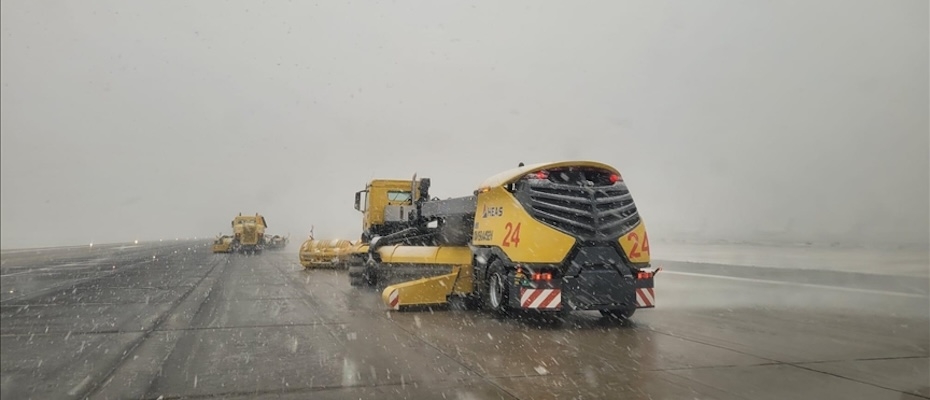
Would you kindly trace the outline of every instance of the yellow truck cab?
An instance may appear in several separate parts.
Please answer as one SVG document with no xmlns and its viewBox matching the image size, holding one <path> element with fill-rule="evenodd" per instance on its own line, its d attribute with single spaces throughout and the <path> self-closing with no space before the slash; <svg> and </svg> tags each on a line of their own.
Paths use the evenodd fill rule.
<svg viewBox="0 0 930 400">
<path fill-rule="evenodd" d="M 410 220 L 410 214 L 415 208 L 414 203 L 419 197 L 419 192 L 415 190 L 416 184 L 412 185 L 410 180 L 394 180 L 383 179 L 370 181 L 364 190 L 355 193 L 355 209 L 363 213 L 361 242 L 367 243 L 374 236 L 383 235 L 391 232 L 399 226 L 405 225 Z M 414 176 L 413 182 L 418 182 Z"/>
</svg>

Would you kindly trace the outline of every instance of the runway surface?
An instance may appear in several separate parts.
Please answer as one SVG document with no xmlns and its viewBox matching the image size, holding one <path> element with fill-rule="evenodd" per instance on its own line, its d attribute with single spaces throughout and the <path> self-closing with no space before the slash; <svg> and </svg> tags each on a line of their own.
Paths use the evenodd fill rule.
<svg viewBox="0 0 930 400">
<path fill-rule="evenodd" d="M 656 280 L 657 309 L 639 310 L 628 324 L 605 320 L 597 313 L 575 313 L 562 320 L 547 318 L 502 319 L 482 312 L 458 310 L 390 312 L 381 304 L 379 291 L 350 287 L 344 270 L 304 270 L 297 262 L 297 245 L 255 256 L 213 255 L 206 240 L 2 251 L 0 270 L 0 395 L 4 399 L 270 398 L 359 399 L 584 399 L 607 398 L 654 399 L 930 399 L 930 280 L 910 267 L 907 274 L 881 273 L 795 267 L 726 265 L 666 261 Z"/>
</svg>

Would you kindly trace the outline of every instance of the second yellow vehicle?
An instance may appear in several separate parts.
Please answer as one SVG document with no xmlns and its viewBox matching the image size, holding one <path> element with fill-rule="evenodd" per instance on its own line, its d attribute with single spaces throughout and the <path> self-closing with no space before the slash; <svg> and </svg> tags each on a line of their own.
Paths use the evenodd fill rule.
<svg viewBox="0 0 930 400">
<path fill-rule="evenodd" d="M 300 263 L 306 268 L 336 268 L 344 266 L 347 259 L 352 248 L 355 244 L 350 241 L 342 239 L 318 240 L 311 237 L 302 244 L 298 253 Z"/>
<path fill-rule="evenodd" d="M 374 285 L 394 273 L 406 270 L 435 271 L 434 276 L 388 285 L 381 294 L 388 308 L 442 304 L 459 297 L 467 304 L 489 309 L 502 314 L 512 310 L 562 311 L 597 310 L 607 317 L 628 318 L 639 308 L 655 307 L 654 274 L 658 271 L 650 265 L 649 241 L 643 220 L 619 171 L 606 164 L 590 161 L 563 161 L 523 166 L 489 177 L 469 196 L 441 200 L 429 197 L 429 179 L 406 181 L 379 181 L 389 183 L 384 191 L 373 183 L 356 195 L 356 209 L 363 212 L 363 240 L 367 242 L 364 265 L 349 266 L 350 282 L 354 285 Z M 386 200 L 371 193 L 381 191 L 388 194 Z"/>
<path fill-rule="evenodd" d="M 233 233 L 233 237 L 230 247 L 230 252 L 260 254 L 265 247 L 265 232 L 267 225 L 264 217 L 257 213 L 254 215 L 243 215 L 240 213 L 231 222 Z"/>
</svg>

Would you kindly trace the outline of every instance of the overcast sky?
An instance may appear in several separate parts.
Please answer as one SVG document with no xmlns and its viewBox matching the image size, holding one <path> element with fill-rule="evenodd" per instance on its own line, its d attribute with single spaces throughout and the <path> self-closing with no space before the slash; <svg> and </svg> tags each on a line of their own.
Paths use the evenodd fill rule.
<svg viewBox="0 0 930 400">
<path fill-rule="evenodd" d="M 928 243 L 929 178 L 928 7 L 927 0 L 821 1 L 389 1 L 240 1 L 87 1 L 83 2 L 4 0 L 0 5 L 2 80 L 2 248 L 212 236 L 229 230 L 229 222 L 238 212 L 265 214 L 270 231 L 303 239 L 314 224 L 317 237 L 358 238 L 361 222 L 352 205 L 354 194 L 371 178 L 431 177 L 433 194 L 444 198 L 469 194 L 484 178 L 519 164 L 564 159 L 593 159 L 620 167 L 655 240 L 684 237 L 839 242 Z"/>
</svg>

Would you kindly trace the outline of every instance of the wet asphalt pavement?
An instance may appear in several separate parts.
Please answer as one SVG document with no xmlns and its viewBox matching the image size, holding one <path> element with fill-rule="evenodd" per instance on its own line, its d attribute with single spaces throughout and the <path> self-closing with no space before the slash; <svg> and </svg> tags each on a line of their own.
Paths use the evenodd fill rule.
<svg viewBox="0 0 930 400">
<path fill-rule="evenodd" d="M 213 255 L 207 241 L 174 241 L 123 245 L 3 251 L 0 269 L 0 396 L 4 399 L 270 398 L 357 399 L 616 399 L 930 399 L 930 281 L 924 277 L 667 262 L 656 278 L 656 309 L 639 310 L 628 324 L 605 320 L 597 313 L 575 313 L 562 320 L 547 318 L 502 319 L 480 312 L 450 309 L 389 313 L 381 303 L 378 290 L 351 288 L 344 270 L 303 270 L 297 262 L 297 244 L 257 256 Z"/>
</svg>

